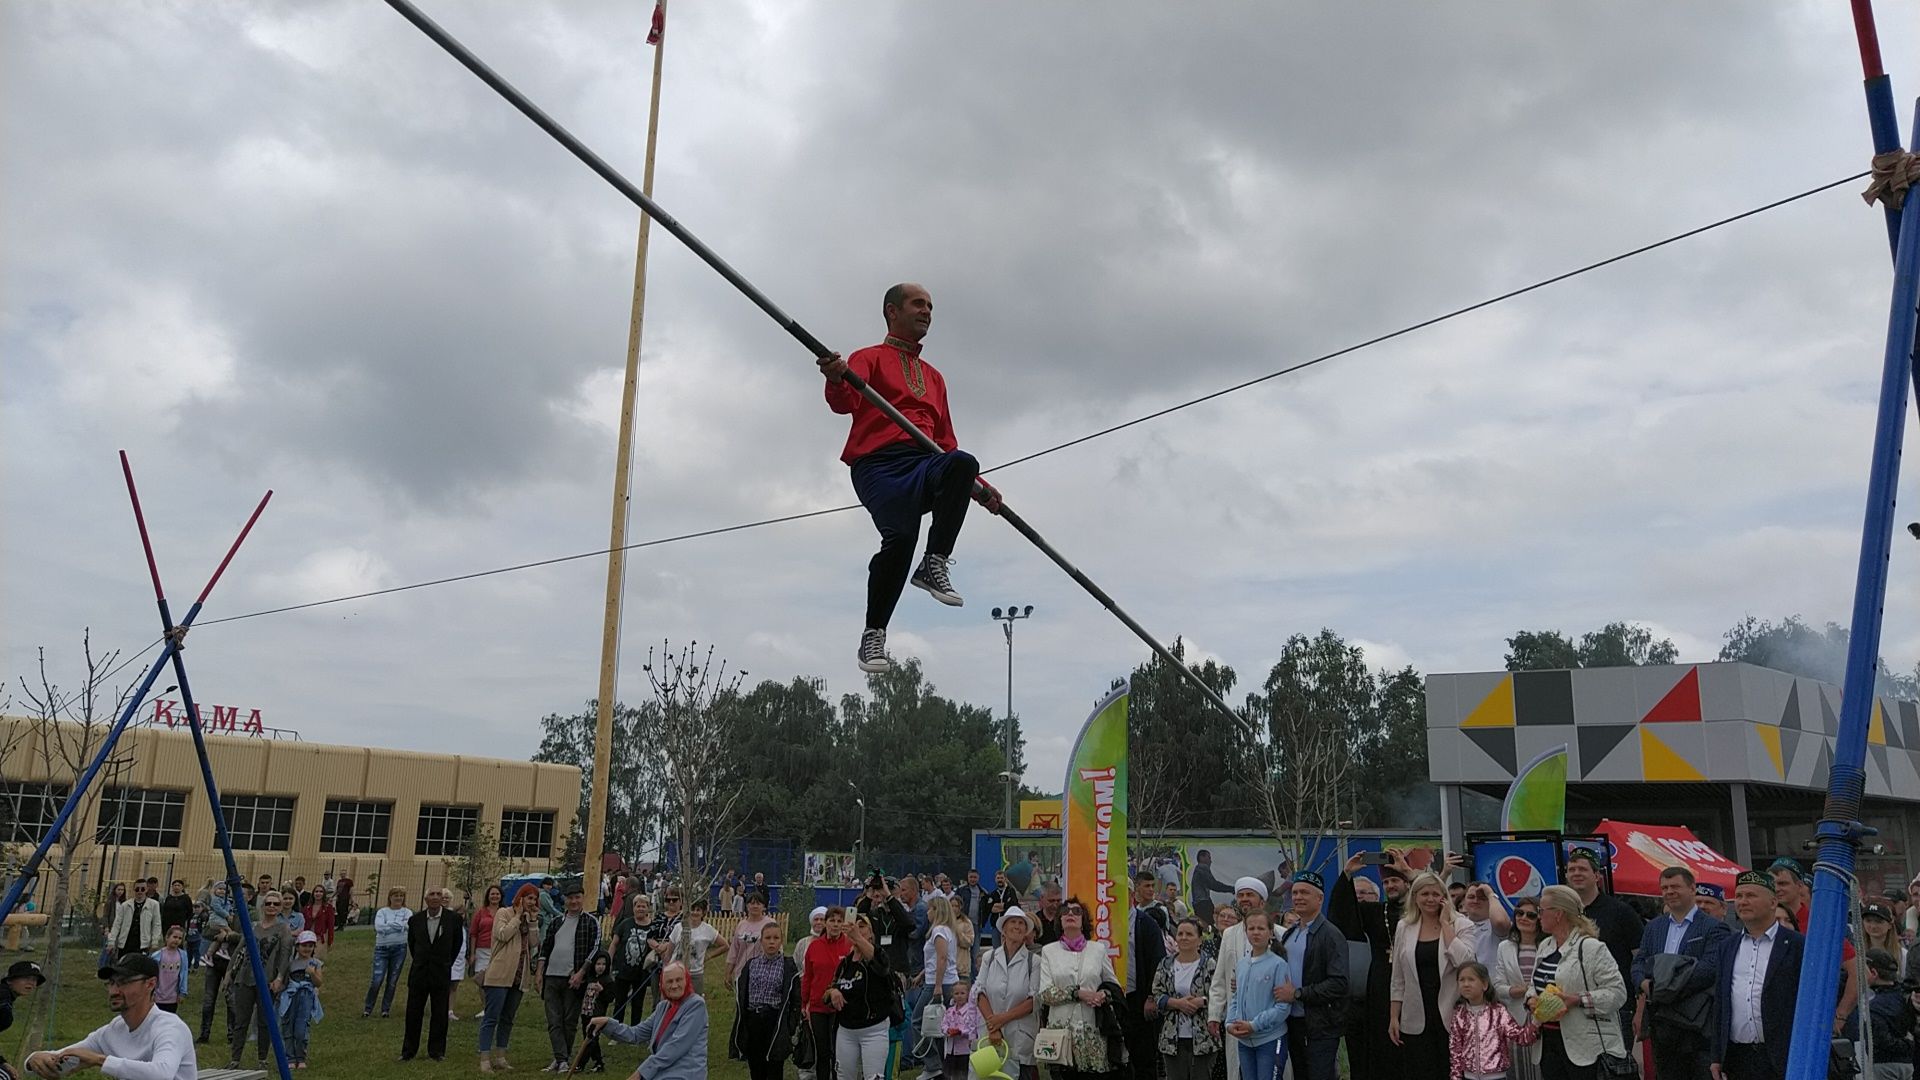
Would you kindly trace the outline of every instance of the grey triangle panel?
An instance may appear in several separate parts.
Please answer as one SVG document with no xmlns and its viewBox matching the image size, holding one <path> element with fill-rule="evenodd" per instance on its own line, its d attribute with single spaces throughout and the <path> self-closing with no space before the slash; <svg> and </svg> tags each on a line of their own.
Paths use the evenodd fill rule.
<svg viewBox="0 0 1920 1080">
<path fill-rule="evenodd" d="M 1514 728 L 1467 728 L 1460 732 L 1504 770 L 1506 777 L 1511 778 L 1517 773 L 1518 763 Z"/>
<path fill-rule="evenodd" d="M 1617 747 L 1637 730 L 1636 725 L 1614 725 L 1610 726 L 1581 726 L 1577 730 L 1581 779 L 1592 778 Z M 1635 762 L 1635 778 L 1639 778 L 1638 766 Z"/>
<path fill-rule="evenodd" d="M 1786 697 L 1785 705 L 1780 717 L 1779 725 L 1783 730 L 1798 731 L 1803 730 L 1803 723 L 1800 702 L 1800 687 L 1799 680 L 1795 680 Z"/>
</svg>

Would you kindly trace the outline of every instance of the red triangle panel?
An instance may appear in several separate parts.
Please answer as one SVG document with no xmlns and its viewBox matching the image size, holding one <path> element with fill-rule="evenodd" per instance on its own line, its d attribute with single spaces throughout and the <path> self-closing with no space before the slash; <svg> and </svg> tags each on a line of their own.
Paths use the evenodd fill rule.
<svg viewBox="0 0 1920 1080">
<path fill-rule="evenodd" d="M 1646 723 L 1665 722 L 1701 722 L 1703 718 L 1700 697 L 1698 668 L 1690 669 L 1661 700 L 1641 720 Z"/>
</svg>

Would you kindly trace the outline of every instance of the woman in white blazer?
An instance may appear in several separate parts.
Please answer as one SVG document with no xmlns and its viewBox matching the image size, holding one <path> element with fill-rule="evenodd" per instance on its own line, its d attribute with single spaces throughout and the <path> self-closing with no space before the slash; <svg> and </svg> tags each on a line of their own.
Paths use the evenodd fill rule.
<svg viewBox="0 0 1920 1080">
<path fill-rule="evenodd" d="M 1536 959 L 1544 942 L 1540 929 L 1538 899 L 1529 897 L 1515 901 L 1510 934 L 1499 944 L 1494 981 L 1495 994 L 1521 1025 L 1532 1025 L 1531 1015 L 1527 1010 L 1527 1002 L 1532 993 L 1532 976 Z M 1525 1045 L 1509 1042 L 1510 1060 L 1509 1080 L 1540 1080 L 1540 1046 L 1536 1038 Z"/>
<path fill-rule="evenodd" d="M 1044 1029 L 1066 1029 L 1072 1046 L 1072 1068 L 1048 1067 L 1050 1075 L 1061 1080 L 1098 1076 L 1118 1067 L 1122 1063 L 1108 1060 L 1107 1042 L 1101 1034 L 1095 1009 L 1107 1005 L 1106 993 L 1100 990 L 1102 983 L 1118 983 L 1104 942 L 1086 937 L 1084 931 L 1089 919 L 1084 905 L 1078 898 L 1070 898 L 1060 909 L 1061 938 L 1041 949 L 1038 1000 L 1046 1009 Z"/>
<path fill-rule="evenodd" d="M 1402 1048 L 1402 1066 L 1407 1080 L 1451 1080 L 1449 1027 L 1457 997 L 1457 972 L 1462 965 L 1476 959 L 1479 927 L 1453 909 L 1441 879 L 1431 872 L 1422 872 L 1411 882 L 1405 915 L 1396 930 L 1391 955 L 1391 985 L 1389 1038 Z"/>
<path fill-rule="evenodd" d="M 1563 1074 L 1573 1080 L 1589 1080 L 1596 1075 L 1595 1064 L 1602 1054 L 1625 1055 L 1629 1052 L 1617 1017 L 1627 1000 L 1626 982 L 1606 946 L 1599 940 L 1596 926 L 1585 915 L 1580 897 L 1571 887 L 1557 885 L 1546 888 L 1541 897 L 1541 929 L 1553 942 L 1543 943 L 1528 1009 L 1540 998 L 1548 981 L 1556 986 L 1568 1009 L 1555 1028 L 1543 1025 L 1541 1043 L 1543 1072 Z"/>
</svg>

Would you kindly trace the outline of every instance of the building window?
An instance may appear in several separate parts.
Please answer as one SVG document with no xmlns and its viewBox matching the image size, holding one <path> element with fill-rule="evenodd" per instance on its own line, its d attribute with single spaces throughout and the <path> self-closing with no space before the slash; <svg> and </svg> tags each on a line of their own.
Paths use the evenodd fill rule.
<svg viewBox="0 0 1920 1080">
<path fill-rule="evenodd" d="M 546 860 L 551 858 L 556 814 L 552 811 L 518 810 L 509 809 L 503 811 L 500 835 L 499 854 L 506 858 Z"/>
<path fill-rule="evenodd" d="M 416 855 L 431 856 L 456 856 L 478 826 L 480 808 L 471 806 L 421 805 L 416 834 Z"/>
<path fill-rule="evenodd" d="M 0 782 L 0 832 L 6 843 L 35 845 L 50 828 L 71 790 L 68 785 L 23 781 Z"/>
<path fill-rule="evenodd" d="M 224 816 L 232 844 L 236 850 L 289 851 L 294 802 L 292 797 L 229 794 L 222 797 Z"/>
<path fill-rule="evenodd" d="M 103 792 L 99 808 L 99 843 L 147 848 L 176 848 L 180 846 L 186 796 L 185 792 L 117 787 L 107 787 Z"/>
<path fill-rule="evenodd" d="M 319 850 L 326 853 L 383 854 L 388 850 L 392 804 L 335 799 L 329 799 L 325 804 Z"/>
</svg>

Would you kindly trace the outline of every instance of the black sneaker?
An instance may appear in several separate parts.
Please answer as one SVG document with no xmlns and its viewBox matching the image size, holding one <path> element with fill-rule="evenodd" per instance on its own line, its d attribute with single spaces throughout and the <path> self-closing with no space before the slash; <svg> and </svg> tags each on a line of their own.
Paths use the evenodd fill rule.
<svg viewBox="0 0 1920 1080">
<path fill-rule="evenodd" d="M 910 584 L 928 592 L 941 603 L 950 606 L 963 606 L 964 599 L 954 591 L 949 572 L 950 558 L 927 552 L 910 580 Z"/>
<path fill-rule="evenodd" d="M 891 664 L 886 654 L 886 629 L 869 628 L 863 631 L 858 652 L 858 666 L 865 673 L 883 673 L 891 670 Z"/>
</svg>

